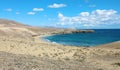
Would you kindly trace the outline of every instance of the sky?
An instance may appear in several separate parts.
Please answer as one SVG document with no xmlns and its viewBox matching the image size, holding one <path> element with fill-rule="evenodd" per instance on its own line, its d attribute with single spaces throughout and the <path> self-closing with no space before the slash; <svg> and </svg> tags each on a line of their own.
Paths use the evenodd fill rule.
<svg viewBox="0 0 120 70">
<path fill-rule="evenodd" d="M 24 24 L 35 26 L 44 26 L 57 27 L 72 28 L 89 29 L 107 29 L 114 28 L 112 29 L 120 28 L 120 0 L 0 0 L 0 18 L 2 18 L 12 20 L 23 23 Z"/>
</svg>

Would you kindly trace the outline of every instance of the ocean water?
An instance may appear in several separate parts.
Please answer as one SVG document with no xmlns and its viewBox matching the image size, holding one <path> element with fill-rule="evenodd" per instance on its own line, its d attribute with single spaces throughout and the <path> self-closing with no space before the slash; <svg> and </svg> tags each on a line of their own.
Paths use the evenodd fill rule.
<svg viewBox="0 0 120 70">
<path fill-rule="evenodd" d="M 49 36 L 43 38 L 53 43 L 57 43 L 65 45 L 76 46 L 83 46 L 87 47 L 100 45 L 109 43 L 117 41 L 120 41 L 120 29 L 96 29 L 94 33 L 82 33 L 74 34 L 76 33 L 70 34 L 64 34 Z"/>
</svg>

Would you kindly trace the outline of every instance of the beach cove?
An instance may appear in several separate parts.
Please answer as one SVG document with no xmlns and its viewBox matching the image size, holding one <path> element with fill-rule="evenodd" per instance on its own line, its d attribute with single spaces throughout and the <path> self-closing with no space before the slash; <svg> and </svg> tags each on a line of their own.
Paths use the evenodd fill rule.
<svg viewBox="0 0 120 70">
<path fill-rule="evenodd" d="M 95 32 L 87 33 L 88 32 L 84 33 L 85 32 L 75 33 L 61 34 L 54 35 L 45 37 L 43 39 L 50 42 L 55 43 L 66 45 L 72 46 L 76 46 L 80 47 L 78 46 L 88 47 L 92 47 L 105 44 L 114 42 L 119 41 L 120 41 L 120 30 L 118 29 L 93 29 L 94 31 Z"/>
<path fill-rule="evenodd" d="M 16 24 L 15 26 L 11 25 L 11 24 L 8 26 L 1 26 L 0 31 L 0 63 L 1 69 L 5 69 L 24 70 L 36 70 L 40 69 L 45 70 L 64 70 L 62 69 L 71 70 L 119 70 L 120 68 L 119 64 L 120 62 L 120 42 L 114 42 L 109 44 L 101 45 L 97 47 L 85 47 L 67 46 L 58 44 L 54 44 L 50 42 L 43 41 L 42 38 L 42 37 L 49 36 L 54 34 L 65 33 L 65 31 L 69 33 L 69 32 L 73 31 L 70 29 L 69 31 L 69 29 L 51 28 L 35 27 L 23 25 L 9 20 L 1 20 L 2 23 L 10 22 Z"/>
</svg>

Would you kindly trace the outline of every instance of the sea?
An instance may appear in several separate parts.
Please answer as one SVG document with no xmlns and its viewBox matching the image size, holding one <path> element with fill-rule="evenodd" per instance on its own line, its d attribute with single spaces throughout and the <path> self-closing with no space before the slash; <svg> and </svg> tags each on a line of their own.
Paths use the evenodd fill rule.
<svg viewBox="0 0 120 70">
<path fill-rule="evenodd" d="M 119 41 L 120 41 L 120 29 L 92 29 L 96 32 L 90 33 L 79 33 L 65 34 L 54 35 L 50 36 L 44 37 L 44 40 L 54 43 L 56 43 L 64 45 L 74 46 L 78 46 L 79 48 L 79 46 L 88 47 L 92 47 L 105 44 L 114 42 Z"/>
</svg>

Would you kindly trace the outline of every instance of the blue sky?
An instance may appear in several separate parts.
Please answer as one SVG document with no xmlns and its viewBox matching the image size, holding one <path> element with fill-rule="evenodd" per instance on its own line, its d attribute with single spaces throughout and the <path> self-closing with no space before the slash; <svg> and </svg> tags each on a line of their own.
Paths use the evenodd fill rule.
<svg viewBox="0 0 120 70">
<path fill-rule="evenodd" d="M 120 28 L 120 0 L 0 0 L 0 18 L 3 18 L 13 20 L 26 24 L 36 26 L 47 26 L 62 27 L 79 28 Z"/>
</svg>

